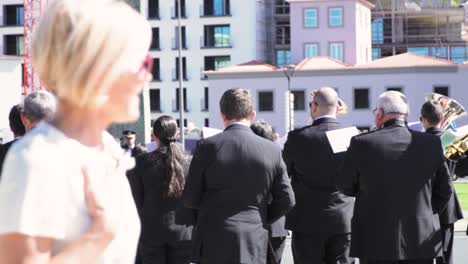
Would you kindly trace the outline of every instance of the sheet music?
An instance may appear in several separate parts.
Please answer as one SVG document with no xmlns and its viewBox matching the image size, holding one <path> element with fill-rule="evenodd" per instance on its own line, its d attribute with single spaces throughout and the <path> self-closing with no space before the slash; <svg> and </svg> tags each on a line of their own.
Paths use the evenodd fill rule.
<svg viewBox="0 0 468 264">
<path fill-rule="evenodd" d="M 359 134 L 359 130 L 355 127 L 350 127 L 346 128 L 336 130 L 328 131 L 327 130 L 326 134 L 333 151 L 335 153 L 343 152 L 347 150 L 349 146 L 351 138 Z"/>
<path fill-rule="evenodd" d="M 203 127 L 202 132 L 202 134 L 204 139 L 215 135 L 222 132 L 223 130 L 207 127 Z"/>
</svg>

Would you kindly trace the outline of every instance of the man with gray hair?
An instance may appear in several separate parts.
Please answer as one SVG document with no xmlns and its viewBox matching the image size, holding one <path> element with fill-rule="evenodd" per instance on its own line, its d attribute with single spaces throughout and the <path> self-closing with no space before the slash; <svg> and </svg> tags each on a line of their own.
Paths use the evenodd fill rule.
<svg viewBox="0 0 468 264">
<path fill-rule="evenodd" d="M 36 126 L 40 121 L 44 120 L 48 120 L 52 117 L 56 110 L 56 100 L 54 96 L 50 93 L 44 90 L 40 90 L 31 93 L 25 97 L 23 104 L 23 111 L 21 117 L 23 123 L 27 132 Z"/>
<path fill-rule="evenodd" d="M 354 202 L 352 198 L 346 196 L 335 188 L 334 179 L 343 160 L 344 153 L 333 153 L 326 135 L 326 131 L 340 129 L 341 125 L 336 119 L 338 108 L 338 96 L 335 90 L 329 87 L 323 87 L 311 94 L 310 109 L 313 120 L 312 125 L 290 132 L 283 151 L 283 157 L 286 163 L 291 182 L 296 198 L 296 205 L 286 218 L 286 228 L 292 231 L 292 251 L 295 264 L 325 263 L 330 264 L 342 263 L 343 264 L 354 263 L 353 259 L 349 257 L 349 253 L 351 225 L 351 220 Z"/>
<path fill-rule="evenodd" d="M 362 264 L 433 264 L 433 259 L 441 254 L 442 250 L 439 219 L 433 215 L 439 213 L 446 207 L 453 192 L 453 188 L 439 138 L 435 136 L 407 129 L 405 120 L 409 112 L 408 100 L 401 92 L 389 91 L 379 96 L 376 107 L 373 112 L 377 130 L 353 137 L 347 152 L 342 170 L 337 179 L 337 187 L 347 195 L 356 197 L 352 226 L 351 256 L 360 258 Z"/>
</svg>

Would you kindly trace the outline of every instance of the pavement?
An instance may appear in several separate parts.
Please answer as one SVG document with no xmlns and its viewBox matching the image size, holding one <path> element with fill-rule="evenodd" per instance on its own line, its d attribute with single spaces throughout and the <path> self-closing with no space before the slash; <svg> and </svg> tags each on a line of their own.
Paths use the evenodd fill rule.
<svg viewBox="0 0 468 264">
<path fill-rule="evenodd" d="M 454 247 L 454 264 L 467 264 L 468 262 L 468 236 L 465 235 L 466 225 L 465 223 L 465 230 L 462 232 L 456 232 L 455 236 Z M 291 240 L 288 237 L 287 242 L 287 243 L 281 264 L 293 264 L 293 260 L 290 245 Z M 357 264 L 360 262 L 358 261 L 355 263 Z"/>
</svg>

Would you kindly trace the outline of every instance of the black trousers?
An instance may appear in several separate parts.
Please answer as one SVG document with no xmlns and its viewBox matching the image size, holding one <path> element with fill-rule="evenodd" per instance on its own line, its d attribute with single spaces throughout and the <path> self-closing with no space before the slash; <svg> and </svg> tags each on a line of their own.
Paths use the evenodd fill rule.
<svg viewBox="0 0 468 264">
<path fill-rule="evenodd" d="M 441 231 L 443 238 L 442 237 L 443 249 L 443 257 L 438 257 L 436 260 L 436 264 L 453 264 L 453 252 L 454 230 L 454 224 L 450 224 L 446 225 L 441 225 Z"/>
<path fill-rule="evenodd" d="M 350 264 L 354 264 L 354 258 L 349 257 L 350 238 L 350 234 L 341 234 L 329 236 L 318 234 L 309 234 L 293 232 L 292 239 L 292 250 L 294 262 L 296 264 Z"/>
<path fill-rule="evenodd" d="M 268 246 L 267 259 L 267 264 L 280 264 L 284 250 L 286 242 L 286 237 L 270 237 L 269 239 L 271 244 L 271 248 L 269 244 Z M 273 254 L 276 259 L 277 263 L 275 263 L 273 256 Z"/>
<path fill-rule="evenodd" d="M 433 264 L 433 260 L 432 259 L 420 260 L 404 260 L 388 261 L 370 260 L 360 259 L 360 264 Z"/>
<path fill-rule="evenodd" d="M 141 260 L 141 264 L 189 264 L 191 259 L 192 247 L 191 249 L 192 244 L 191 241 L 177 241 L 179 242 L 168 243 L 157 245 L 149 245 L 144 243 L 140 246 Z"/>
</svg>

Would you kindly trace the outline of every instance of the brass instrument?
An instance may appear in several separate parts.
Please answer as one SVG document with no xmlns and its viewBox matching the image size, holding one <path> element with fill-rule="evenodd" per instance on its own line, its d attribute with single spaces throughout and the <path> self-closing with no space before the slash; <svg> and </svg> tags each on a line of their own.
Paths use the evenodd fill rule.
<svg viewBox="0 0 468 264">
<path fill-rule="evenodd" d="M 443 116 L 444 120 L 441 126 L 442 130 L 446 130 L 452 122 L 466 114 L 466 112 L 463 106 L 455 100 L 449 97 L 440 94 L 434 93 L 430 93 L 425 96 L 425 100 L 426 102 L 431 101 L 437 102 L 441 105 L 444 110 Z"/>
<path fill-rule="evenodd" d="M 458 161 L 468 150 L 468 134 L 465 134 L 465 135 L 455 141 L 445 148 L 445 154 L 446 158 L 447 158 L 454 161 Z"/>
</svg>

